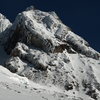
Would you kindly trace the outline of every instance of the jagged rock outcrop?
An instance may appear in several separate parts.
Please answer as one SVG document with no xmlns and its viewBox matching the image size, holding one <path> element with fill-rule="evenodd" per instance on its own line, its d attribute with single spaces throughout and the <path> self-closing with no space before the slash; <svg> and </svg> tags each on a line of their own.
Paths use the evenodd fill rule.
<svg viewBox="0 0 100 100">
<path fill-rule="evenodd" d="M 67 35 L 66 36 L 66 40 L 69 45 L 76 51 L 79 53 L 80 53 L 88 57 L 94 58 L 95 59 L 99 59 L 100 58 L 100 54 L 94 50 L 89 46 L 89 43 L 77 35 L 70 31 L 69 31 Z"/>
</svg>

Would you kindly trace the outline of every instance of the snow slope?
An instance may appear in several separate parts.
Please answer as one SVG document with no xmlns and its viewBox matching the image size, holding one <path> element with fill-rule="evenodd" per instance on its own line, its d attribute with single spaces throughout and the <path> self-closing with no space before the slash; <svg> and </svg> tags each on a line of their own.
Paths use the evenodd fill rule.
<svg viewBox="0 0 100 100">
<path fill-rule="evenodd" d="M 34 83 L 28 80 L 27 78 L 18 76 L 18 75 L 12 73 L 2 66 L 0 66 L 0 100 L 28 100 L 26 99 L 31 100 L 59 100 L 57 99 L 62 100 L 62 99 L 65 100 L 75 100 L 75 97 L 70 94 L 68 94 L 64 91 L 60 90 L 59 88 L 53 87 L 49 87 L 37 84 L 38 83 Z M 76 99 L 81 100 L 80 97 L 76 97 Z M 91 99 L 87 96 L 88 99 L 86 100 L 93 100 Z"/>
</svg>

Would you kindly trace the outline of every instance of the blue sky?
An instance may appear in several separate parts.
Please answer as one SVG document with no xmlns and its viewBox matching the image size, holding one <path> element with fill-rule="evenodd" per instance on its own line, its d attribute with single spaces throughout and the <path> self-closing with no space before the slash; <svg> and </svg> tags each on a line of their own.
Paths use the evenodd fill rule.
<svg viewBox="0 0 100 100">
<path fill-rule="evenodd" d="M 21 12 L 26 9 L 26 7 L 33 5 L 35 6 L 35 8 L 45 11 L 55 11 L 64 23 L 70 27 L 74 32 L 81 36 L 90 43 L 91 46 L 95 49 L 100 52 L 100 20 L 100 0 L 0 0 L 0 13 L 4 14 L 9 20 L 13 22 L 18 13 Z"/>
</svg>

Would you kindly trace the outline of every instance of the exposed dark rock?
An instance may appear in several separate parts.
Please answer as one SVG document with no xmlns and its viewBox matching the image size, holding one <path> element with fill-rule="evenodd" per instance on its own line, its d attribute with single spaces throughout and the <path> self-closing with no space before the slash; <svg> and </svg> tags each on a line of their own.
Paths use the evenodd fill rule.
<svg viewBox="0 0 100 100">
<path fill-rule="evenodd" d="M 23 63 L 19 57 L 13 57 L 9 59 L 8 60 L 5 64 L 5 67 L 10 70 L 10 71 L 14 73 L 19 72 L 20 72 L 25 69 L 24 68 L 27 64 L 24 63 L 24 61 Z"/>
<path fill-rule="evenodd" d="M 71 84 L 66 84 L 65 87 L 66 90 L 68 91 L 73 89 L 73 85 Z"/>
</svg>

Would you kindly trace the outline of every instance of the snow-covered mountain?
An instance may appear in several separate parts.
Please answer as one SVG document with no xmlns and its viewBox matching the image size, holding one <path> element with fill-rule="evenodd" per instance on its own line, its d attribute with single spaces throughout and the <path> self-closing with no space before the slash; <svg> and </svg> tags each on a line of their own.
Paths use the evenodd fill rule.
<svg viewBox="0 0 100 100">
<path fill-rule="evenodd" d="M 79 36 L 72 32 L 70 28 L 62 23 L 62 22 L 55 12 L 44 12 L 36 9 L 32 6 L 31 6 L 21 13 L 19 13 L 14 22 L 12 25 L 8 19 L 6 19 L 1 13 L 0 22 L 0 64 L 3 66 L 0 66 L 0 100 L 16 100 L 15 97 L 20 100 L 28 100 L 26 99 L 33 100 L 100 100 L 100 53 L 99 53 L 92 48 L 90 47 L 89 43 Z M 1 94 L 1 90 L 3 91 Z"/>
</svg>

